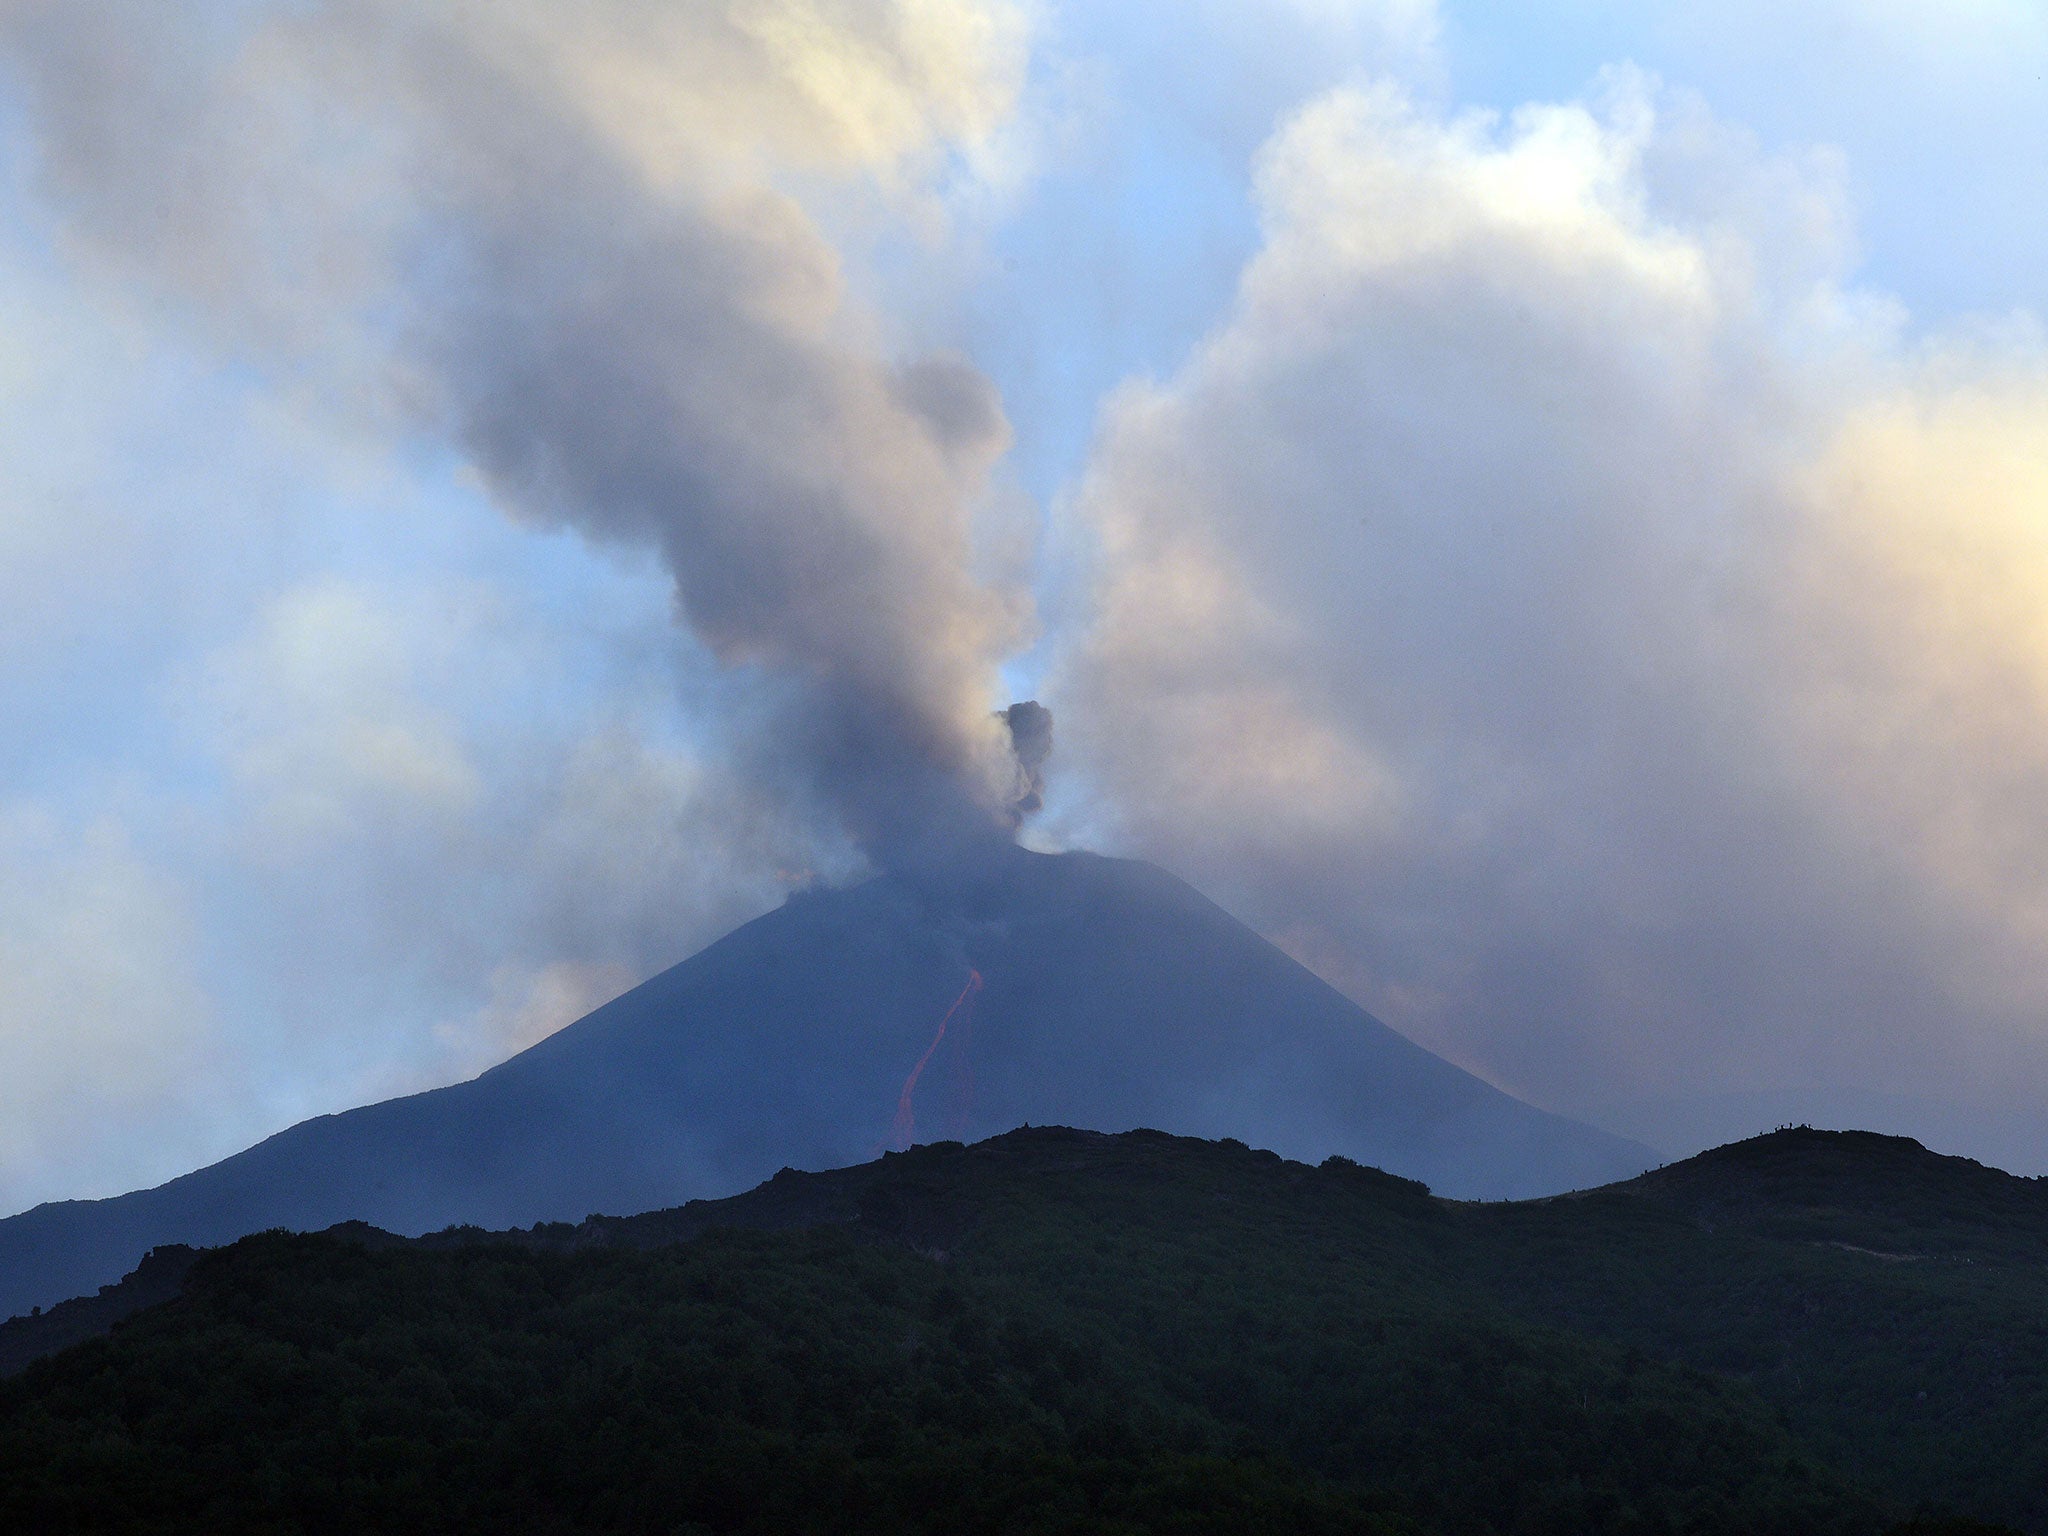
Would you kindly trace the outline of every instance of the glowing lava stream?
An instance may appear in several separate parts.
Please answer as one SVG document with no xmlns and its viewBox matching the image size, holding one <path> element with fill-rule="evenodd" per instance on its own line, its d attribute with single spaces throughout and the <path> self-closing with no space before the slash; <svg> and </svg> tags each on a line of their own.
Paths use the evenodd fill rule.
<svg viewBox="0 0 2048 1536">
<path fill-rule="evenodd" d="M 908 1149 L 914 1138 L 913 1094 L 920 1075 L 944 1039 L 948 1025 L 955 1015 L 982 986 L 983 980 L 978 970 L 970 969 L 969 980 L 941 1020 L 934 1038 L 907 1078 L 900 1096 L 894 1123 L 893 1138 L 899 1150 Z"/>
</svg>

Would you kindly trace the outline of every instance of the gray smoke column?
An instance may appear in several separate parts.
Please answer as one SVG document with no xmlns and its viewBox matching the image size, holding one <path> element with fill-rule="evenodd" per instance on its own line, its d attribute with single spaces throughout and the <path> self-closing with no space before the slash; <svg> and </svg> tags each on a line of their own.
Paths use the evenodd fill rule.
<svg viewBox="0 0 2048 1536">
<path fill-rule="evenodd" d="M 1012 815 L 1019 821 L 1043 808 L 1044 766 L 1052 751 L 1053 739 L 1053 719 L 1051 711 L 1033 699 L 1011 704 L 1002 714 L 1009 735 L 1011 751 L 1016 763 L 1017 779 L 1011 802 Z"/>
<path fill-rule="evenodd" d="M 439 439 L 460 451 L 510 516 L 658 551 L 673 577 L 678 614 L 718 658 L 756 683 L 748 709 L 767 773 L 843 827 L 879 863 L 919 862 L 1010 830 L 1010 754 L 993 710 L 994 665 L 1023 636 L 1026 601 L 971 576 L 973 514 L 1010 434 L 995 393 L 978 371 L 948 356 L 895 361 L 843 281 L 836 250 L 782 182 L 874 184 L 907 199 L 931 164 L 991 131 L 1012 94 L 1021 38 L 999 3 L 821 5 L 801 28 L 769 7 L 427 3 L 351 0 L 222 8 L 204 27 L 118 0 L 0 3 L 0 53 L 25 86 L 48 189 L 76 254 L 208 316 L 233 353 L 290 377 L 400 444 Z"/>
</svg>

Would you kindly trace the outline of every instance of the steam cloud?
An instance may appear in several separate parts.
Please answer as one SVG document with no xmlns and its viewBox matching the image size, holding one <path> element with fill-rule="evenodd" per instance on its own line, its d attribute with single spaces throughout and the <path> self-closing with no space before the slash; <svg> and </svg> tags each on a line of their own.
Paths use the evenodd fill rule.
<svg viewBox="0 0 2048 1536">
<path fill-rule="evenodd" d="M 915 863 L 1003 833 L 1012 765 L 992 710 L 993 666 L 1024 634 L 1026 599 L 972 578 L 973 515 L 1010 434 L 992 387 L 968 364 L 947 356 L 891 361 L 871 319 L 845 292 L 831 243 L 777 178 L 866 179 L 905 199 L 999 123 L 1016 89 L 1022 28 L 1003 5 L 970 1 L 755 6 L 350 0 L 221 8 L 201 26 L 169 9 L 99 0 L 16 0 L 0 9 L 0 42 L 22 71 L 43 123 L 43 172 L 87 254 L 183 297 L 247 349 L 402 439 L 427 431 L 456 444 L 514 516 L 661 551 L 682 617 L 719 659 L 762 676 L 761 768 L 824 808 L 877 860 Z"/>
<path fill-rule="evenodd" d="M 1846 220 L 1826 162 L 1772 161 L 1694 104 L 1623 74 L 1595 105 L 1527 108 L 1508 123 L 1437 119 L 1390 88 L 1338 91 L 1305 107 L 1263 152 L 1258 185 L 1266 237 L 1230 312 L 1172 379 L 1132 384 L 1110 401 L 1072 535 L 1103 551 L 1094 619 L 1053 681 L 1070 759 L 1099 787 L 1091 825 L 1215 890 L 1403 1029 L 1544 1104 L 1591 1113 L 1601 1097 L 1838 1086 L 1998 1105 L 2013 1138 L 1994 1143 L 1980 1114 L 1914 1127 L 1944 1143 L 2029 1165 L 2026 1098 L 2048 1080 L 2041 1019 L 2048 887 L 2048 675 L 2039 641 L 2048 478 L 2048 367 L 2028 331 L 1913 353 L 1895 340 L 1893 310 L 1845 282 Z"/>
</svg>

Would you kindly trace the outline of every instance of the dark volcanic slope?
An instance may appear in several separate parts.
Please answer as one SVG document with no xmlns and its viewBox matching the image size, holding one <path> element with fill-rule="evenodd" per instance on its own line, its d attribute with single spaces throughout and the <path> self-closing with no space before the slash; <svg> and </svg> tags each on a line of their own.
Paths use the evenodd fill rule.
<svg viewBox="0 0 2048 1536">
<path fill-rule="evenodd" d="M 975 878 L 940 889 L 891 878 L 797 898 L 474 1081 L 303 1123 L 225 1161 L 157 1188 L 104 1201 L 50 1204 L 0 1223 L 0 1317 L 92 1290 L 160 1243 L 216 1244 L 264 1227 L 321 1228 L 350 1218 L 413 1234 L 458 1222 L 498 1226 L 649 1209 L 742 1189 L 786 1165 L 819 1168 L 865 1160 L 889 1142 L 902 1084 L 973 971 L 986 983 L 924 1068 L 914 1106 L 918 1137 L 981 1135 L 1029 1122 L 1237 1137 L 1300 1158 L 1342 1153 L 1459 1196 L 1514 1197 L 1588 1186 L 1634 1174 L 1655 1160 L 1646 1149 L 1519 1103 L 1395 1034 L 1180 881 L 1151 866 L 1081 854 L 1046 856 L 1019 852 Z"/>
</svg>

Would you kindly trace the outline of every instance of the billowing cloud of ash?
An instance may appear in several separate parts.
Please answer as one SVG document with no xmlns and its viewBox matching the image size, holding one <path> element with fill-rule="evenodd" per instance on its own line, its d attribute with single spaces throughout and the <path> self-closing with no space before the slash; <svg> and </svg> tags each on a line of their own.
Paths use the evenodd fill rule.
<svg viewBox="0 0 2048 1536">
<path fill-rule="evenodd" d="M 1045 765 L 1052 752 L 1053 740 L 1052 713 L 1036 700 L 1013 703 L 1002 712 L 1016 766 L 1016 782 L 1011 798 L 1012 813 L 1018 817 L 1029 816 L 1042 808 L 1045 784 Z"/>
<path fill-rule="evenodd" d="M 1003 0 L 752 0 L 684 6 L 627 0 L 564 8 L 534 0 L 333 0 L 181 10 L 100 0 L 13 0 L 0 8 L 0 45 L 39 117 L 41 173 L 79 255 L 185 303 L 243 356 L 403 443 L 452 445 L 515 517 L 661 552 L 684 620 L 720 660 L 756 675 L 758 764 L 885 863 L 931 856 L 966 840 L 1004 835 L 1014 765 L 992 707 L 993 666 L 1025 630 L 1025 599 L 972 576 L 973 517 L 1010 434 L 993 390 L 970 365 L 947 356 L 896 359 L 876 320 L 849 296 L 834 247 L 791 187 L 923 206 L 989 142 L 1019 89 L 1024 27 Z"/>
<path fill-rule="evenodd" d="M 1828 159 L 1772 160 L 1689 101 L 1618 74 L 1599 103 L 1442 121 L 1390 89 L 1339 90 L 1300 110 L 1264 151 L 1257 178 L 1265 236 L 1229 314 L 1171 379 L 1131 383 L 1112 399 L 1066 537 L 1100 556 L 1093 619 L 1051 684 L 1069 764 L 1099 790 L 1075 824 L 1168 862 L 1286 939 L 1396 1026 L 1543 1103 L 1584 1110 L 1604 1097 L 1827 1084 L 2013 1106 L 2048 1086 L 2048 723 L 2048 348 L 2020 321 L 1940 344 L 1902 342 L 1894 308 L 1851 287 L 1839 179 Z"/>
</svg>

